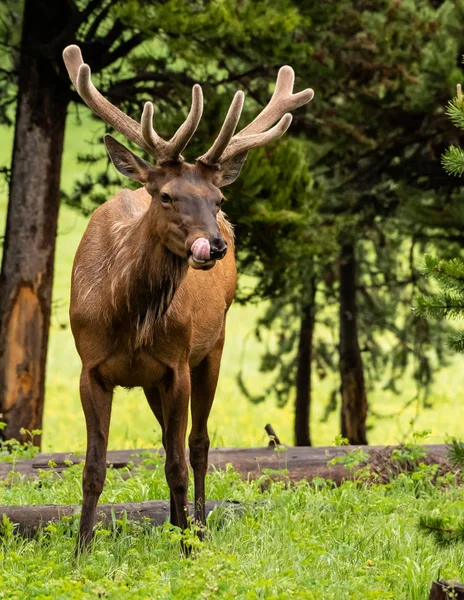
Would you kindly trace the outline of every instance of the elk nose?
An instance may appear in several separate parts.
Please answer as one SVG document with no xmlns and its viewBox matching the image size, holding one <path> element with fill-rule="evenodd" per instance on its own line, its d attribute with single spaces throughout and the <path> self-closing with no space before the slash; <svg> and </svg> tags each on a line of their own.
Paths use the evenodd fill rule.
<svg viewBox="0 0 464 600">
<path fill-rule="evenodd" d="M 226 242 L 222 238 L 218 237 L 212 239 L 210 247 L 211 247 L 210 254 L 211 259 L 220 260 L 225 256 L 228 247 Z"/>
</svg>

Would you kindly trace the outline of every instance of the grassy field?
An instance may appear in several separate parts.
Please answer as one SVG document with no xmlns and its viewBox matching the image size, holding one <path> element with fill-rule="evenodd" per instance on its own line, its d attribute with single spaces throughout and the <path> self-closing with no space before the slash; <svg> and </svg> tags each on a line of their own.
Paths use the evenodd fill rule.
<svg viewBox="0 0 464 600">
<path fill-rule="evenodd" d="M 446 511 L 452 525 L 462 514 L 464 491 L 448 479 L 445 485 L 431 485 L 432 467 L 420 467 L 414 474 L 400 476 L 385 486 L 348 482 L 337 488 L 320 479 L 311 486 L 306 481 L 290 487 L 281 482 L 262 487 L 267 476 L 253 482 L 242 481 L 232 469 L 208 475 L 207 486 L 209 498 L 240 501 L 244 512 L 219 512 L 210 516 L 206 541 L 201 545 L 189 531 L 183 534 L 167 525 L 157 528 L 121 521 L 112 529 L 97 528 L 93 554 L 74 563 L 73 558 L 77 520 L 70 517 L 39 532 L 34 539 L 26 540 L 14 534 L 10 522 L 0 523 L 0 598 L 19 600 L 78 600 L 96 598 L 184 600 L 218 599 L 223 600 L 322 600 L 427 600 L 432 580 L 440 576 L 450 580 L 463 580 L 462 544 L 438 545 L 417 527 L 421 515 Z M 81 465 L 74 465 L 61 477 L 52 472 L 42 472 L 38 480 L 14 479 L 0 486 L 0 504 L 67 503 L 80 501 Z M 135 477 L 110 469 L 102 500 L 119 502 L 168 497 L 162 459 L 156 458 L 136 470 Z M 195 549 L 193 558 L 180 560 L 179 540 L 182 536 Z"/>
<path fill-rule="evenodd" d="M 79 359 L 75 350 L 68 322 L 69 286 L 73 256 L 86 225 L 86 218 L 64 205 L 61 210 L 57 243 L 53 314 L 48 364 L 43 446 L 45 450 L 81 450 L 85 443 L 84 421 L 78 395 Z M 260 392 L 266 381 L 258 370 L 259 356 L 262 349 L 251 333 L 260 306 L 234 307 L 230 312 L 227 337 L 218 392 L 210 421 L 211 438 L 214 445 L 250 446 L 267 443 L 263 427 L 268 422 L 272 423 L 285 443 L 292 443 L 292 406 L 278 409 L 271 398 L 260 405 L 251 405 L 241 394 L 234 379 L 243 360 L 247 382 L 252 390 Z M 401 440 L 408 430 L 411 418 L 416 418 L 416 427 L 431 429 L 430 441 L 440 442 L 448 435 L 462 435 L 461 425 L 464 415 L 464 405 L 461 400 L 463 390 L 460 359 L 456 362 L 439 376 L 432 395 L 433 410 L 423 410 L 414 402 L 398 415 L 398 410 L 414 397 L 414 388 L 406 375 L 402 383 L 403 395 L 398 397 L 379 389 L 370 395 L 370 402 L 376 413 L 393 416 L 371 421 L 370 443 L 393 443 Z M 145 447 L 160 443 L 160 432 L 141 392 L 116 391 L 109 448 Z M 69 119 L 63 167 L 62 187 L 69 191 L 74 180 L 83 174 L 85 167 L 76 163 L 76 152 L 88 152 L 88 141 L 99 127 L 84 112 L 81 126 L 72 115 Z M 338 432 L 338 415 L 333 414 L 327 423 L 319 422 L 333 382 L 315 379 L 312 433 L 315 444 L 330 444 Z M 8 164 L 11 152 L 12 132 L 4 129 L 0 131 L 0 165 Z M 0 190 L 0 226 L 2 230 L 6 219 L 7 189 L 4 185 Z"/>
</svg>

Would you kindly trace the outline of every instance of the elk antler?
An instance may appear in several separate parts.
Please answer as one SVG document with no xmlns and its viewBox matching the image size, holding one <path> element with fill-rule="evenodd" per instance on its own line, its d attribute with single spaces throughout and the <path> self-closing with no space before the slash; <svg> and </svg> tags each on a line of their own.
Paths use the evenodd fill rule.
<svg viewBox="0 0 464 600">
<path fill-rule="evenodd" d="M 80 96 L 91 110 L 124 136 L 145 150 L 156 159 L 159 164 L 172 161 L 182 160 L 181 153 L 187 145 L 197 128 L 202 115 L 203 107 L 203 97 L 201 88 L 197 83 L 192 88 L 192 103 L 190 111 L 185 121 L 169 141 L 162 139 L 153 128 L 153 104 L 148 101 L 145 105 L 140 124 L 105 99 L 92 83 L 90 67 L 84 63 L 79 46 L 69 45 L 63 52 L 63 58 L 70 77 Z"/>
<path fill-rule="evenodd" d="M 213 145 L 208 152 L 196 160 L 208 165 L 219 165 L 255 147 L 266 145 L 282 136 L 290 125 L 293 116 L 287 112 L 308 103 L 314 96 L 313 90 L 309 88 L 293 95 L 294 71 L 290 66 L 283 66 L 279 71 L 274 92 L 269 103 L 257 117 L 239 133 L 233 135 L 240 116 L 243 105 L 243 93 L 237 92 L 232 102 L 220 132 Z"/>
</svg>

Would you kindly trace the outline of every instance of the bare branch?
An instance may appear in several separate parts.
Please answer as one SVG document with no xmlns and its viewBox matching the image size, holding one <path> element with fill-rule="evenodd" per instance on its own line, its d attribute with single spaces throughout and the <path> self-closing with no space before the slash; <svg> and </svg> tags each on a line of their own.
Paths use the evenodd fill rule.
<svg viewBox="0 0 464 600">
<path fill-rule="evenodd" d="M 113 52 L 108 53 L 102 63 L 102 68 L 103 68 L 113 63 L 119 59 L 127 56 L 131 50 L 135 48 L 143 42 L 145 38 L 142 33 L 138 33 L 134 35 L 134 36 L 127 40 L 122 42 Z"/>
<path fill-rule="evenodd" d="M 116 0 L 110 0 L 107 5 L 103 7 L 99 14 L 98 14 L 90 25 L 88 29 L 84 38 L 86 42 L 90 42 L 96 37 L 98 29 L 102 23 L 109 13 L 112 7 L 116 4 Z M 100 0 L 100 4 L 103 2 Z"/>
</svg>

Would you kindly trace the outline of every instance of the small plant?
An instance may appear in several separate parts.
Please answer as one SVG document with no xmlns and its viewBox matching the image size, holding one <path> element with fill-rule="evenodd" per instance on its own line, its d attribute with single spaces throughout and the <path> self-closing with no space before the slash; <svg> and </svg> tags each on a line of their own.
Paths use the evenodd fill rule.
<svg viewBox="0 0 464 600">
<path fill-rule="evenodd" d="M 330 466 L 341 464 L 345 466 L 350 471 L 354 469 L 360 465 L 367 462 L 369 458 L 369 454 L 361 448 L 357 449 L 352 451 L 347 452 L 342 456 L 331 459 L 327 464 Z"/>
<path fill-rule="evenodd" d="M 37 455 L 40 450 L 38 446 L 34 445 L 34 437 L 42 434 L 42 430 L 34 430 L 30 431 L 22 428 L 20 434 L 29 438 L 26 442 L 22 442 L 16 439 L 0 440 L 0 461 L 5 462 L 11 462 L 15 463 L 18 459 L 23 459 L 32 458 Z M 2 431 L 6 428 L 7 424 L 6 422 L 0 421 L 0 431 Z"/>
<path fill-rule="evenodd" d="M 349 445 L 349 441 L 348 438 L 343 437 L 340 433 L 339 435 L 336 435 L 334 439 L 334 445 L 337 446 L 342 446 Z"/>
<path fill-rule="evenodd" d="M 447 455 L 448 453 L 448 458 L 453 465 L 459 468 L 464 468 L 464 442 L 458 440 L 454 438 L 448 443 L 448 448 Z"/>
<path fill-rule="evenodd" d="M 455 517 L 445 513 L 441 510 L 437 509 L 430 514 L 421 516 L 419 523 L 419 529 L 428 534 L 432 535 L 437 543 L 443 544 L 460 541 L 464 541 L 464 519 Z M 450 463 L 458 468 L 464 468 L 464 442 L 453 438 L 448 445 L 447 453 Z"/>
<path fill-rule="evenodd" d="M 166 522 L 163 527 L 163 536 L 172 542 L 177 544 L 180 542 L 185 547 L 193 551 L 200 549 L 202 547 L 202 543 L 198 536 L 198 532 L 204 528 L 197 524 L 191 519 L 189 519 L 189 527 L 183 531 L 180 527 L 174 526 Z"/>
<path fill-rule="evenodd" d="M 15 526 L 9 518 L 3 513 L 0 523 L 0 538 L 3 542 L 7 542 L 11 540 L 14 536 L 15 532 Z"/>
<path fill-rule="evenodd" d="M 426 457 L 427 451 L 417 442 L 424 441 L 430 434 L 430 430 L 425 430 L 412 433 L 413 441 L 410 443 L 403 444 L 400 448 L 396 448 L 392 450 L 391 460 L 395 461 L 416 463 L 421 459 Z"/>
</svg>

